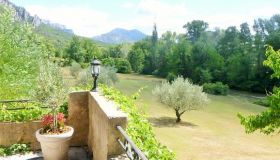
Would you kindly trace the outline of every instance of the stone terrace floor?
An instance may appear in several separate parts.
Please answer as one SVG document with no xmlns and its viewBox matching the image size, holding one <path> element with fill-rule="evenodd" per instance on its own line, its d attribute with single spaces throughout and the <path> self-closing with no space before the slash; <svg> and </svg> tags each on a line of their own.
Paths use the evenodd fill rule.
<svg viewBox="0 0 280 160">
<path fill-rule="evenodd" d="M 0 160 L 43 160 L 42 155 L 43 154 L 39 151 L 37 152 L 33 152 L 23 155 L 16 155 L 5 157 L 0 157 Z M 80 147 L 71 147 L 69 150 L 68 157 L 69 155 L 69 160 L 90 160 L 89 156 L 85 149 Z"/>
<path fill-rule="evenodd" d="M 71 147 L 69 150 L 68 157 L 70 158 L 67 160 L 92 160 L 91 156 L 90 156 L 85 148 L 79 147 Z M 23 155 L 16 155 L 5 157 L 0 157 L 0 160 L 43 160 L 42 154 L 39 150 L 38 152 L 33 152 Z M 127 160 L 129 159 L 125 156 L 127 155 L 120 155 L 120 156 L 116 158 L 111 158 L 107 160 Z"/>
</svg>

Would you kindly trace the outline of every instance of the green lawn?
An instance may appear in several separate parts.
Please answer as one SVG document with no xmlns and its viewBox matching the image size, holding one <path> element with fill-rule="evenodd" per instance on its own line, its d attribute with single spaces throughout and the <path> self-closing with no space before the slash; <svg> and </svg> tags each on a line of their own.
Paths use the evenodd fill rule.
<svg viewBox="0 0 280 160">
<path fill-rule="evenodd" d="M 252 98 L 250 98 L 250 94 L 242 92 L 240 93 L 236 91 L 227 96 L 217 96 L 209 95 L 210 103 L 202 110 L 185 113 L 182 117 L 182 123 L 178 124 L 175 123 L 175 115 L 173 111 L 155 100 L 157 99 L 152 94 L 153 88 L 161 83 L 162 79 L 157 78 L 150 76 L 118 74 L 119 82 L 114 85 L 125 94 L 130 95 L 135 92 L 141 87 L 145 87 L 140 98 L 138 100 L 139 108 L 147 113 L 150 121 L 153 124 L 156 135 L 160 141 L 171 149 L 175 151 L 178 159 L 183 160 L 218 160 L 222 159 L 227 160 L 280 160 L 280 135 L 268 136 L 259 133 L 249 134 L 245 134 L 244 129 L 240 124 L 239 120 L 236 116 L 238 112 L 249 114 L 260 112 L 266 108 L 253 104 L 252 103 Z"/>
</svg>

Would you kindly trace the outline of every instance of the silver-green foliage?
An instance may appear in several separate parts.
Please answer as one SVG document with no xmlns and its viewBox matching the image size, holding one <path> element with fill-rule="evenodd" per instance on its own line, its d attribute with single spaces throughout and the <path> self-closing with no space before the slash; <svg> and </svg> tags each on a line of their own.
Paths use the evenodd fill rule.
<svg viewBox="0 0 280 160">
<path fill-rule="evenodd" d="M 205 105 L 208 101 L 207 94 L 204 93 L 202 87 L 193 84 L 187 79 L 181 78 L 183 77 L 179 77 L 176 79 L 171 83 L 167 82 L 163 82 L 161 86 L 158 86 L 154 89 L 153 94 L 157 96 L 160 102 L 175 110 L 175 111 L 177 118 L 177 122 L 181 121 L 180 116 L 187 111 L 195 110 L 199 109 Z"/>
<path fill-rule="evenodd" d="M 112 85 L 118 81 L 117 74 L 116 75 L 117 69 L 111 66 L 102 66 L 101 69 L 100 73 L 99 82 L 103 84 L 110 85 L 108 86 Z"/>
<path fill-rule="evenodd" d="M 47 61 L 43 61 L 45 62 L 41 62 L 39 75 L 37 78 L 37 85 L 34 94 L 34 98 L 41 103 L 42 106 L 45 106 L 51 108 L 54 119 L 53 124 L 51 130 L 55 132 L 58 128 L 58 124 L 57 115 L 59 107 L 60 106 L 65 102 L 67 91 L 64 84 L 62 74 L 60 71 L 60 69 L 55 63 Z"/>
<path fill-rule="evenodd" d="M 82 70 L 77 77 L 77 80 L 78 86 L 85 86 L 90 85 L 88 84 L 92 81 L 91 72 L 90 74 L 90 69 L 85 69 L 87 70 Z"/>
<path fill-rule="evenodd" d="M 71 75 L 75 77 L 76 78 L 77 78 L 79 74 L 82 70 L 82 68 L 80 64 L 74 61 L 71 63 L 70 69 Z"/>
<path fill-rule="evenodd" d="M 38 77 L 37 78 L 37 85 L 33 93 L 34 99 L 35 99 L 42 103 L 42 105 L 56 109 L 65 102 L 67 91 L 66 85 L 64 85 L 64 83 L 61 71 L 59 67 L 59 66 L 54 63 L 47 61 L 42 61 L 40 64 L 40 72 Z"/>
<path fill-rule="evenodd" d="M 117 69 L 111 66 L 101 66 L 100 73 L 100 74 L 98 78 L 98 83 L 100 83 L 105 84 L 110 86 L 117 82 L 118 80 L 116 72 L 117 72 Z M 84 70 L 80 72 L 78 77 L 77 77 L 79 85 L 78 83 L 78 85 L 83 86 L 89 85 L 91 86 L 93 82 L 93 79 L 91 73 L 91 69 L 89 68 L 86 70 Z"/>
</svg>

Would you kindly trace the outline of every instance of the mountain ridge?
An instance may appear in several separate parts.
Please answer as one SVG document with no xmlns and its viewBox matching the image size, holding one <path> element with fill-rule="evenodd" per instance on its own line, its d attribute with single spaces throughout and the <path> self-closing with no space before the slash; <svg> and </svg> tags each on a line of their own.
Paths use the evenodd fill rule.
<svg viewBox="0 0 280 160">
<path fill-rule="evenodd" d="M 140 31 L 136 29 L 129 29 L 119 28 L 115 28 L 109 32 L 96 36 L 95 35 L 92 39 L 105 43 L 112 44 L 129 43 L 133 43 L 138 41 L 144 39 L 147 35 Z"/>
</svg>

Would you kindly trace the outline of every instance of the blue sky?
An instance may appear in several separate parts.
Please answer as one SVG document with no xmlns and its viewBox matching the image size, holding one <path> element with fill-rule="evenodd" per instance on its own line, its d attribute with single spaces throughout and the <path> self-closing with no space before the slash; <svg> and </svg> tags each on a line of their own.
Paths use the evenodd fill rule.
<svg viewBox="0 0 280 160">
<path fill-rule="evenodd" d="M 63 24 L 69 28 L 73 29 L 76 34 L 89 37 L 107 32 L 117 27 L 129 29 L 137 29 L 147 34 L 151 34 L 153 23 L 157 23 L 159 34 L 163 33 L 168 30 L 184 33 L 183 25 L 195 19 L 200 19 L 209 23 L 209 28 L 212 29 L 216 27 L 222 28 L 226 28 L 233 25 L 238 26 L 243 22 L 247 22 L 252 25 L 255 18 L 269 18 L 274 14 L 280 14 L 280 0 L 11 0 L 14 4 L 25 7 L 33 16 L 35 14 L 44 19 L 50 20 L 52 22 Z"/>
</svg>

